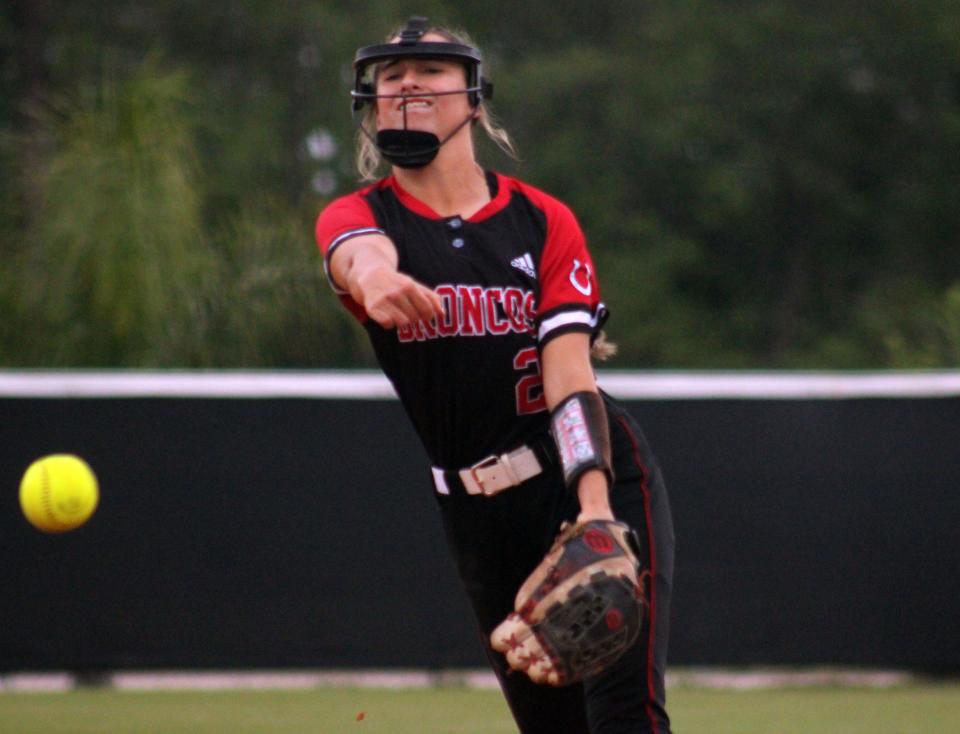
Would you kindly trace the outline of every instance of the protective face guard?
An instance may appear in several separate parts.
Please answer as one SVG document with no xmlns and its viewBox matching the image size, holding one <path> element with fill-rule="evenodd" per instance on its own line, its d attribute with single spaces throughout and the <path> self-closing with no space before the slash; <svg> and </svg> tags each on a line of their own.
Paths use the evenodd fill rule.
<svg viewBox="0 0 960 734">
<path fill-rule="evenodd" d="M 420 97 L 467 93 L 471 107 L 477 108 L 482 100 L 492 98 L 493 85 L 482 77 L 482 56 L 477 48 L 463 44 L 443 42 L 424 42 L 420 40 L 429 28 L 426 17 L 413 16 L 401 32 L 399 42 L 361 47 L 354 58 L 355 79 L 354 88 L 351 93 L 354 116 L 366 106 L 378 99 L 394 99 L 412 96 Z M 444 59 L 463 63 L 467 74 L 467 85 L 465 89 L 434 93 L 380 95 L 376 93 L 374 73 L 379 62 L 401 58 Z M 434 134 L 420 131 L 408 130 L 405 110 L 402 130 L 381 130 L 374 136 L 362 125 L 362 119 L 356 119 L 361 132 L 375 144 L 381 155 L 393 164 L 405 168 L 421 168 L 432 161 L 442 145 L 475 117 L 473 112 L 442 141 Z"/>
<path fill-rule="evenodd" d="M 428 29 L 428 20 L 420 15 L 409 18 L 405 28 L 401 31 L 399 43 L 378 44 L 362 47 L 356 52 L 353 64 L 355 71 L 355 84 L 351 93 L 354 111 L 359 111 L 367 104 L 379 98 L 396 98 L 404 95 L 376 95 L 374 81 L 369 74 L 375 64 L 389 59 L 408 58 L 431 58 L 457 61 L 463 63 L 467 71 L 467 88 L 448 93 L 469 93 L 471 106 L 476 107 L 482 99 L 492 99 L 493 85 L 482 77 L 482 56 L 478 49 L 464 44 L 448 42 L 424 42 L 420 40 Z"/>
</svg>

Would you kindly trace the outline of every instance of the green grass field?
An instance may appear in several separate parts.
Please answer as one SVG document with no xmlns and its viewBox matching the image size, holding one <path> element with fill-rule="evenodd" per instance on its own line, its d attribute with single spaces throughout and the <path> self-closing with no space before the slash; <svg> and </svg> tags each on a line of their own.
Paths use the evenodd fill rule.
<svg viewBox="0 0 960 734">
<path fill-rule="evenodd" d="M 301 691 L 162 692 L 127 692 L 102 689 L 83 689 L 66 693 L 0 693 L 0 734 L 491 734 L 516 732 L 499 692 L 449 688 L 394 691 L 352 688 L 324 688 Z M 960 731 L 960 682 L 942 682 L 883 689 L 851 688 L 806 688 L 735 691 L 677 688 L 669 691 L 675 734 L 947 734 Z"/>
</svg>

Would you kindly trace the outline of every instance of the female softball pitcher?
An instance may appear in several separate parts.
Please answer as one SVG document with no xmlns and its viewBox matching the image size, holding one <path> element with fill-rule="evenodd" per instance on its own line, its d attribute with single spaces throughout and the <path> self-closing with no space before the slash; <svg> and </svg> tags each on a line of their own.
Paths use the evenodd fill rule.
<svg viewBox="0 0 960 734">
<path fill-rule="evenodd" d="M 391 381 L 430 458 L 434 490 L 449 543 L 484 639 L 487 654 L 518 726 L 524 734 L 669 732 L 664 686 L 673 557 L 673 532 L 667 496 L 660 472 L 633 417 L 597 387 L 591 361 L 606 315 L 592 261 L 574 214 L 558 200 L 514 178 L 480 168 L 475 157 L 473 131 L 478 126 L 503 147 L 510 147 L 508 135 L 491 120 L 487 107 L 493 87 L 483 75 L 482 55 L 465 35 L 429 25 L 416 16 L 384 43 L 360 48 L 355 59 L 354 113 L 359 119 L 358 168 L 370 185 L 332 202 L 318 217 L 316 235 L 331 283 L 342 302 L 365 327 L 381 367 Z M 382 158 L 392 165 L 389 177 L 372 180 Z"/>
</svg>

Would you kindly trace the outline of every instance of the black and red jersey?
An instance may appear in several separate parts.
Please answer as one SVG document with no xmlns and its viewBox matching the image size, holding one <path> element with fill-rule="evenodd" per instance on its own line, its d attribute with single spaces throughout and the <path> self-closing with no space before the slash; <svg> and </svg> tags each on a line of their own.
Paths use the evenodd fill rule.
<svg viewBox="0 0 960 734">
<path fill-rule="evenodd" d="M 605 316 L 592 262 L 581 229 L 569 208 L 554 198 L 509 176 L 487 173 L 492 200 L 471 217 L 442 217 L 404 190 L 392 176 L 332 202 L 318 217 L 315 236 L 327 262 L 337 247 L 354 236 L 382 232 L 397 246 L 399 270 L 433 289 L 444 300 L 444 320 L 387 330 L 378 326 L 350 296 L 333 284 L 342 302 L 366 327 L 379 363 L 396 390 L 433 464 L 450 470 L 468 466 L 489 455 L 510 450 L 548 427 L 538 352 L 551 338 L 573 331 L 595 334 Z"/>
</svg>

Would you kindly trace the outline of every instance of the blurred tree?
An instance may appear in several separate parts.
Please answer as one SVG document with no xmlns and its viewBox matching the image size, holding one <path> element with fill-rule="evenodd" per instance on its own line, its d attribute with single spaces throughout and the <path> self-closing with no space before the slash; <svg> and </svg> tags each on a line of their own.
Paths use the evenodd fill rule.
<svg viewBox="0 0 960 734">
<path fill-rule="evenodd" d="M 87 86 L 77 99 L 58 98 L 39 121 L 36 131 L 52 144 L 42 169 L 30 171 L 43 195 L 38 214 L 24 234 L 26 247 L 19 255 L 17 315 L 20 339 L 17 360 L 40 364 L 111 365 L 175 364 L 192 361 L 200 339 L 197 308 L 200 283 L 209 261 L 199 217 L 200 201 L 196 185 L 196 164 L 186 106 L 186 77 L 180 73 L 165 73 L 149 62 L 133 77 L 120 81 L 112 70 L 105 69 L 97 86 Z"/>
<path fill-rule="evenodd" d="M 365 335 L 346 320 L 329 287 L 311 237 L 313 216 L 305 217 L 282 201 L 261 198 L 242 207 L 237 215 L 225 223 L 217 237 L 222 253 L 214 272 L 216 287 L 208 289 L 208 321 L 206 334 L 209 351 L 204 356 L 204 363 L 234 367 L 305 368 L 340 365 L 373 366 L 373 356 Z"/>
<path fill-rule="evenodd" d="M 351 157 L 355 130 L 349 111 L 350 61 L 357 46 L 379 40 L 413 12 L 468 30 L 485 50 L 496 89 L 494 108 L 520 144 L 519 164 L 482 145 L 483 163 L 521 176 L 566 200 L 580 217 L 594 251 L 612 318 L 609 333 L 622 346 L 617 367 L 860 367 L 953 365 L 956 353 L 948 316 L 960 270 L 960 221 L 953 212 L 960 155 L 960 2 L 956 0 L 877 0 L 868 11 L 854 2 L 762 3 L 739 0 L 598 0 L 587 7 L 580 1 L 316 0 L 198 4 L 175 0 L 102 0 L 95 4 L 15 0 L 0 11 L 0 212 L 0 308 L 9 316 L 0 323 L 0 364 L 157 364 L 341 366 L 370 363 L 358 328 L 326 292 L 310 233 L 312 218 L 327 200 L 356 186 Z M 37 106 L 99 84 L 107 67 L 117 91 L 180 79 L 177 94 L 151 93 L 175 130 L 166 158 L 150 154 L 145 165 L 104 167 L 74 143 L 86 134 L 105 161 L 111 148 L 77 121 L 107 113 L 106 99 L 60 106 L 56 125 Z M 193 261 L 178 282 L 186 289 L 168 303 L 130 275 L 137 246 L 172 257 L 186 241 Z M 170 218 L 149 236 L 181 245 L 118 244 L 121 230 L 139 223 L 133 192 L 145 190 Z M 65 257 L 100 274 L 69 280 L 57 266 Z M 67 289 L 41 308 L 54 281 L 37 279 L 51 265 Z M 170 307 L 162 340 L 156 314 Z M 152 51 L 180 72 L 147 61 Z"/>
<path fill-rule="evenodd" d="M 571 37 L 571 46 L 528 57 L 510 75 L 524 80 L 509 103 L 524 110 L 516 126 L 532 177 L 568 199 L 581 215 L 596 250 L 615 316 L 609 330 L 621 343 L 624 362 L 674 366 L 755 366 L 862 367 L 883 365 L 884 350 L 862 321 L 860 303 L 877 287 L 888 289 L 918 278 L 936 293 L 957 274 L 960 259 L 958 224 L 949 201 L 957 168 L 957 59 L 957 4 L 880 2 L 868 16 L 850 4 L 723 3 L 683 0 L 664 6 L 650 4 L 631 32 L 611 33 L 606 45 L 589 46 Z"/>
<path fill-rule="evenodd" d="M 914 283 L 912 288 L 901 283 L 886 296 L 881 307 L 868 310 L 864 317 L 865 328 L 884 346 L 884 355 L 888 364 L 896 368 L 934 368 L 960 365 L 960 279 L 940 293 L 931 293 L 928 284 Z"/>
</svg>

